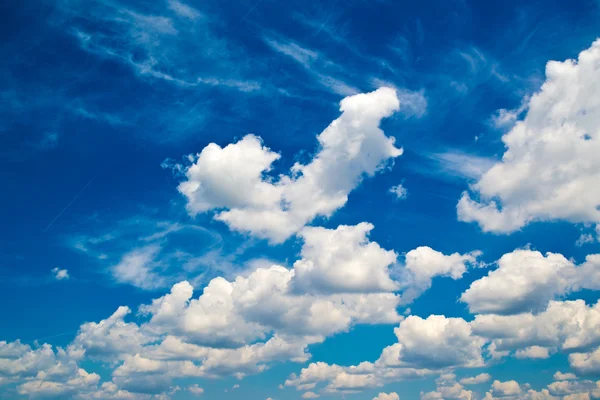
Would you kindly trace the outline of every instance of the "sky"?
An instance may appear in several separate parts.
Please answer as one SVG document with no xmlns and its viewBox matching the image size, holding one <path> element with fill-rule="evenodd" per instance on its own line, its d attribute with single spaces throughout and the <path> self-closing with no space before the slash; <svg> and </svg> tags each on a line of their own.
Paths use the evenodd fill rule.
<svg viewBox="0 0 600 400">
<path fill-rule="evenodd" d="M 509 400 L 600 399 L 600 3 L 596 0 L 447 1 L 364 1 L 26 0 L 0 3 L 0 303 L 0 399 L 188 399 Z"/>
</svg>

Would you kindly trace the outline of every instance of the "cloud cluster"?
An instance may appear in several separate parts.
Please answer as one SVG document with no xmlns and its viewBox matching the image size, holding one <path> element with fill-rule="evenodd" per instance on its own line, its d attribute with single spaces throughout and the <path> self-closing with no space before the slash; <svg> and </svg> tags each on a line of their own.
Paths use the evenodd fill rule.
<svg viewBox="0 0 600 400">
<path fill-rule="evenodd" d="M 276 179 L 266 175 L 272 168 L 272 163 L 281 157 L 263 145 L 258 137 L 249 134 L 238 142 L 222 147 L 213 143 L 205 147 L 196 157 L 194 163 L 185 170 L 186 179 L 177 188 L 187 198 L 187 210 L 193 215 L 215 209 L 215 218 L 226 223 L 231 229 L 268 239 L 273 242 L 282 242 L 318 216 L 328 217 L 347 202 L 348 195 L 360 182 L 364 176 L 371 176 L 385 167 L 386 163 L 402 154 L 402 149 L 394 146 L 394 137 L 387 137 L 379 127 L 381 120 L 392 115 L 401 106 L 394 89 L 382 87 L 374 92 L 347 97 L 340 102 L 341 116 L 335 120 L 317 137 L 319 148 L 311 161 L 306 165 L 299 163 L 294 164 L 288 174 L 282 174 Z"/>
<path fill-rule="evenodd" d="M 525 118 L 517 123 L 502 139 L 506 147 L 502 160 L 487 171 L 471 188 L 478 198 L 473 200 L 470 194 L 464 193 L 457 206 L 458 216 L 461 221 L 477 222 L 484 231 L 505 233 L 514 231 L 533 221 L 565 220 L 576 223 L 600 223 L 600 158 L 596 155 L 600 154 L 600 100 L 597 94 L 600 90 L 600 83 L 597 77 L 600 73 L 600 40 L 596 40 L 590 48 L 580 53 L 577 61 L 567 60 L 563 62 L 549 61 L 546 67 L 546 80 L 539 91 L 529 99 Z"/>
</svg>

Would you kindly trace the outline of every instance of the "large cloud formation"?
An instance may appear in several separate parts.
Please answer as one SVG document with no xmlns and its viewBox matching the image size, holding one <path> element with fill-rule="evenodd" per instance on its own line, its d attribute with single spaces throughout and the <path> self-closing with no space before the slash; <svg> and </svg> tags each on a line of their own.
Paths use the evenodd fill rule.
<svg viewBox="0 0 600 400">
<path fill-rule="evenodd" d="M 473 200 L 469 193 L 464 193 L 457 206 L 458 216 L 461 221 L 477 222 L 484 231 L 504 233 L 515 231 L 532 221 L 564 220 L 576 223 L 600 223 L 600 116 L 600 40 L 596 40 L 590 48 L 580 53 L 577 61 L 567 60 L 563 62 L 549 61 L 546 67 L 546 80 L 539 91 L 530 98 L 526 117 L 517 123 L 502 139 L 506 147 L 502 160 L 489 169 L 472 188 L 479 199 Z"/>
<path fill-rule="evenodd" d="M 215 218 L 224 222 L 232 229 L 268 239 L 273 242 L 282 242 L 317 216 L 327 217 L 346 203 L 349 194 L 360 182 L 363 176 L 371 176 L 384 167 L 387 161 L 401 155 L 403 150 L 394 146 L 394 137 L 387 137 L 379 127 L 381 120 L 392 115 L 401 106 L 394 89 L 383 87 L 373 92 L 346 97 L 340 104 L 342 115 L 331 123 L 317 138 L 319 147 L 317 152 L 308 164 L 295 163 L 288 174 L 282 174 L 276 179 L 266 175 L 280 155 L 267 148 L 257 136 L 248 135 L 239 141 L 224 147 L 211 143 L 197 155 L 194 163 L 185 172 L 186 180 L 180 183 L 178 190 L 187 198 L 187 209 L 192 215 L 216 209 Z"/>
</svg>

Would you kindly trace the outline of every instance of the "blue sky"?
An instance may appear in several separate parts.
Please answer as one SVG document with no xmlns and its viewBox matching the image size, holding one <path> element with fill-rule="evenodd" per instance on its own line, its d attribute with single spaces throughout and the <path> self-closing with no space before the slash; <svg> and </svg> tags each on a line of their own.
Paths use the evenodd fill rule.
<svg viewBox="0 0 600 400">
<path fill-rule="evenodd" d="M 161 399 L 504 399 L 600 399 L 600 40 L 600 4 L 597 0 L 484 2 L 480 1 L 228 1 L 25 0 L 0 4 L 0 163 L 1 195 L 0 294 L 3 304 L 0 328 L 0 393 L 2 398 Z"/>
</svg>

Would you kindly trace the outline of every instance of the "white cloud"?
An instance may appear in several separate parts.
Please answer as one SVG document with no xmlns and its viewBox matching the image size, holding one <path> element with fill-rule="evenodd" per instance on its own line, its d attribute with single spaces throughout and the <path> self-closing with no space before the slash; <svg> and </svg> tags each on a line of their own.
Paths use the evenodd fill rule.
<svg viewBox="0 0 600 400">
<path fill-rule="evenodd" d="M 481 254 L 478 250 L 465 254 L 454 253 L 449 255 L 444 254 L 426 246 L 422 246 L 408 252 L 405 256 L 406 287 L 402 295 L 404 302 L 410 302 L 424 291 L 431 287 L 431 282 L 434 277 L 449 277 L 455 280 L 460 279 L 466 271 L 468 266 L 476 265 L 477 257 Z"/>
<path fill-rule="evenodd" d="M 276 242 L 282 242 L 317 216 L 329 216 L 346 203 L 348 194 L 358 185 L 364 176 L 371 176 L 382 169 L 389 160 L 402 155 L 402 149 L 394 147 L 394 139 L 386 136 L 379 127 L 381 119 L 389 116 L 400 107 L 395 91 L 389 88 L 381 88 L 373 92 L 347 97 L 340 102 L 342 115 L 334 121 L 317 137 L 321 149 L 307 165 L 296 163 L 287 175 L 281 175 L 277 181 L 263 175 L 271 169 L 271 164 L 280 157 L 262 144 L 256 136 L 248 135 L 238 142 L 222 148 L 214 143 L 204 148 L 195 161 L 186 171 L 186 180 L 179 185 L 178 189 L 188 200 L 187 209 L 193 215 L 213 209 L 226 210 L 217 212 L 215 218 L 226 223 L 231 229 L 252 234 Z"/>
<path fill-rule="evenodd" d="M 200 395 L 204 394 L 204 389 L 198 386 L 198 384 L 194 384 L 190 386 L 187 389 L 189 392 L 196 396 L 200 396 Z"/>
<path fill-rule="evenodd" d="M 530 359 L 545 359 L 550 356 L 549 349 L 544 347 L 538 346 L 533 346 L 517 350 L 514 357 L 521 359 L 529 358 Z"/>
<path fill-rule="evenodd" d="M 402 200 L 402 199 L 406 199 L 408 195 L 408 191 L 407 190 L 402 184 L 397 184 L 399 185 L 392 186 L 389 190 L 389 192 L 395 195 L 397 199 Z"/>
<path fill-rule="evenodd" d="M 69 274 L 67 269 L 60 269 L 56 267 L 52 269 L 52 272 L 56 280 L 66 280 L 70 278 Z"/>
<path fill-rule="evenodd" d="M 111 271 L 114 278 L 120 283 L 125 283 L 148 290 L 156 289 L 164 286 L 164 279 L 156 270 L 161 266 L 156 261 L 157 257 L 161 250 L 160 246 L 156 244 L 152 244 L 144 247 L 132 250 L 124 255 L 118 264 L 112 266 Z"/>
<path fill-rule="evenodd" d="M 81 325 L 77 334 L 72 344 L 74 348 L 84 350 L 86 357 L 94 358 L 106 361 L 111 361 L 115 359 L 122 359 L 123 355 L 137 352 L 141 350 L 143 345 L 153 340 L 152 338 L 145 335 L 141 332 L 137 324 L 124 322 L 124 318 L 132 311 L 127 307 L 121 306 L 108 318 L 99 322 L 88 322 Z"/>
<path fill-rule="evenodd" d="M 313 392 L 308 391 L 310 392 L 305 392 L 302 396 L 303 399 L 313 399 L 318 398 L 321 396 Z"/>
<path fill-rule="evenodd" d="M 168 4 L 170 9 L 180 16 L 193 20 L 194 20 L 202 16 L 200 12 L 194 8 L 184 3 L 177 0 L 168 0 Z"/>
<path fill-rule="evenodd" d="M 487 373 L 482 373 L 474 377 L 467 377 L 460 380 L 460 383 L 464 385 L 472 385 L 484 383 L 490 380 L 491 376 Z"/>
<path fill-rule="evenodd" d="M 569 362 L 572 368 L 582 374 L 596 374 L 600 373 L 600 346 L 594 350 L 590 352 L 584 353 L 574 353 L 569 355 Z"/>
<path fill-rule="evenodd" d="M 396 262 L 397 254 L 393 251 L 387 251 L 381 248 L 377 243 L 368 241 L 367 236 L 374 226 L 368 223 L 361 223 L 355 226 L 347 226 L 343 225 L 334 230 L 317 227 L 306 227 L 300 231 L 299 236 L 303 238 L 304 242 L 301 253 L 302 258 L 294 263 L 295 274 L 294 279 L 295 286 L 303 292 L 341 293 L 346 292 L 389 292 L 398 289 L 398 284 L 390 279 L 388 268 Z"/>
<path fill-rule="evenodd" d="M 520 249 L 504 255 L 497 262 L 498 268 L 490 272 L 487 276 L 475 281 L 461 296 L 461 301 L 467 303 L 471 312 L 482 313 L 513 314 L 528 311 L 539 311 L 547 305 L 548 301 L 580 288 L 595 289 L 600 288 L 600 273 L 598 269 L 600 262 L 600 255 L 587 255 L 585 263 L 577 266 L 560 254 L 548 253 L 544 256 L 540 252 L 524 249 Z"/>
<path fill-rule="evenodd" d="M 543 308 L 554 296 L 564 294 L 572 284 L 575 273 L 574 264 L 559 254 L 548 253 L 545 257 L 540 252 L 528 250 L 516 250 L 511 253 L 505 254 L 497 262 L 498 268 L 492 271 L 486 276 L 472 283 L 470 287 L 461 295 L 461 301 L 466 302 L 472 312 L 515 313 Z"/>
<path fill-rule="evenodd" d="M 521 393 L 521 387 L 517 382 L 513 380 L 502 382 L 498 380 L 495 380 L 492 385 L 492 391 L 495 396 L 506 396 L 517 395 Z"/>
<path fill-rule="evenodd" d="M 425 319 L 415 316 L 408 316 L 394 331 L 398 339 L 398 343 L 389 346 L 384 349 L 378 362 L 391 367 L 405 367 L 421 369 L 436 369 L 454 367 L 473 367 L 482 366 L 484 362 L 481 353 L 485 340 L 473 334 L 469 323 L 459 318 L 448 318 L 438 315 L 432 315 Z"/>
<path fill-rule="evenodd" d="M 556 381 L 572 380 L 577 379 L 577 376 L 575 374 L 571 373 L 563 373 L 559 371 L 558 371 L 553 375 L 553 379 Z"/>
<path fill-rule="evenodd" d="M 455 374 L 443 374 L 436 382 L 437 387 L 435 391 L 424 393 L 426 392 L 421 392 L 420 396 L 421 400 L 472 400 L 473 396 L 473 392 L 469 390 L 465 390 L 461 384 L 455 381 Z"/>
<path fill-rule="evenodd" d="M 495 350 L 500 351 L 510 351 L 530 348 L 536 346 L 568 352 L 576 351 L 600 345 L 600 303 L 588 307 L 582 299 L 575 301 L 551 301 L 546 310 L 536 315 L 529 313 L 502 316 L 493 314 L 477 315 L 471 324 L 474 334 L 491 340 Z"/>
<path fill-rule="evenodd" d="M 372 400 L 400 400 L 400 398 L 398 394 L 394 392 L 390 393 L 380 393 Z"/>
<path fill-rule="evenodd" d="M 600 72 L 600 40 L 593 43 L 590 48 L 580 53 L 578 61 L 568 60 L 563 62 L 549 61 L 546 67 L 546 80 L 539 92 L 533 95 L 529 101 L 527 115 L 512 128 L 503 138 L 506 149 L 501 162 L 496 163 L 471 189 L 478 194 L 479 200 L 473 200 L 468 193 L 464 193 L 457 206 L 459 220 L 470 222 L 478 222 L 483 230 L 502 233 L 512 232 L 533 221 L 565 220 L 575 223 L 600 223 L 600 157 L 600 133 L 599 129 L 600 101 L 597 94 L 600 90 L 600 81 L 596 78 Z"/>
<path fill-rule="evenodd" d="M 18 394 L 32 398 L 48 397 L 59 398 L 69 398 L 79 394 L 94 390 L 100 379 L 98 374 L 90 373 L 78 367 L 77 363 L 83 354 L 71 347 L 64 349 L 59 347 L 54 350 L 51 345 L 45 344 L 36 348 L 23 344 L 19 341 L 12 342 L 0 341 L 0 383 L 15 383 Z"/>
<path fill-rule="evenodd" d="M 289 379 L 285 381 L 285 386 L 291 386 L 295 387 L 299 390 L 313 390 L 320 382 L 328 382 L 323 391 L 325 393 L 352 393 L 367 388 L 380 387 L 387 383 L 405 379 L 413 379 L 429 375 L 431 371 L 424 369 L 405 368 L 399 367 L 388 367 L 379 361 L 375 363 L 367 362 L 363 362 L 356 366 L 343 367 L 336 365 L 332 365 L 322 362 L 311 363 L 306 367 L 302 369 L 299 376 L 292 374 Z"/>
<path fill-rule="evenodd" d="M 575 244 L 579 247 L 583 246 L 585 244 L 593 243 L 594 241 L 592 234 L 581 234 Z"/>
</svg>

